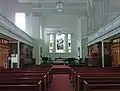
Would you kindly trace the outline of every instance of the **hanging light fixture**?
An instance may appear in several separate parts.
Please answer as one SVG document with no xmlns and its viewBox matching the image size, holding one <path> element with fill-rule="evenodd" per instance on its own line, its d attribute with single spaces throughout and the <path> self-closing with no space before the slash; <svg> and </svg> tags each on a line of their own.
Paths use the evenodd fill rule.
<svg viewBox="0 0 120 91">
<path fill-rule="evenodd" d="M 59 12 L 63 12 L 65 10 L 63 9 L 64 3 L 59 0 L 56 4 L 56 10 Z"/>
</svg>

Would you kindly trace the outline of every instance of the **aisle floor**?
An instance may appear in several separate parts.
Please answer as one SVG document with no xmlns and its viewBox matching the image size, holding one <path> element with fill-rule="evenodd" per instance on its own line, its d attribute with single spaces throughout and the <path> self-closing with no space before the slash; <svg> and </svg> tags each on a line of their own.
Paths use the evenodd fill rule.
<svg viewBox="0 0 120 91">
<path fill-rule="evenodd" d="M 74 90 L 71 83 L 70 84 L 69 75 L 67 74 L 57 74 L 53 75 L 53 80 L 50 86 L 50 87 L 49 91 L 74 91 Z"/>
</svg>

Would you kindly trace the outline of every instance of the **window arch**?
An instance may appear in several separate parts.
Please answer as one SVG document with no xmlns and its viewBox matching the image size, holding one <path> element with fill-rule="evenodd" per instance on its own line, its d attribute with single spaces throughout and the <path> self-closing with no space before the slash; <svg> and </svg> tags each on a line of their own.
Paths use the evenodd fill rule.
<svg viewBox="0 0 120 91">
<path fill-rule="evenodd" d="M 50 34 L 49 37 L 49 53 L 54 53 L 52 52 L 59 53 L 67 53 L 65 52 L 71 53 L 71 34 L 63 34 L 65 33 L 61 34 L 57 33 L 58 34 Z"/>
</svg>

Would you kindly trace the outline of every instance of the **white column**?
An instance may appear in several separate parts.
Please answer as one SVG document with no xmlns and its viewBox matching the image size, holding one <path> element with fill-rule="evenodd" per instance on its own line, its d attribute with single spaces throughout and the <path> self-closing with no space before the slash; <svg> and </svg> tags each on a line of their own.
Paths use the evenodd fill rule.
<svg viewBox="0 0 120 91">
<path fill-rule="evenodd" d="M 20 66 L 20 42 L 18 41 L 17 49 L 18 53 L 17 61 L 18 65 L 18 69 Z"/>
<path fill-rule="evenodd" d="M 77 50 L 80 54 L 81 55 L 79 55 L 81 59 L 82 57 L 82 17 L 78 17 L 78 33 L 77 37 L 78 36 L 77 46 L 78 48 L 79 46 L 80 50 L 79 52 L 77 47 Z"/>
<path fill-rule="evenodd" d="M 56 55 L 55 57 L 56 51 L 56 34 L 54 34 L 54 41 L 53 52 L 53 59 L 55 59 Z"/>
<path fill-rule="evenodd" d="M 36 39 L 40 39 L 40 16 L 38 15 L 34 15 L 33 13 L 32 18 L 32 32 L 33 36 L 32 37 Z"/>
<path fill-rule="evenodd" d="M 30 34 L 28 35 L 32 36 L 32 14 L 28 14 L 27 12 L 26 17 L 26 30 L 25 30 L 27 34 Z"/>
<path fill-rule="evenodd" d="M 88 17 L 87 15 L 88 21 L 88 33 L 91 33 L 92 31 L 92 24 L 93 26 L 92 21 L 92 1 L 90 0 L 88 0 L 87 5 L 87 9 Z"/>
<path fill-rule="evenodd" d="M 110 4 L 110 0 L 104 0 L 102 1 L 103 3 L 103 22 L 105 26 L 109 21 L 109 12 Z"/>
<path fill-rule="evenodd" d="M 40 19 L 40 39 L 43 40 L 44 38 L 44 27 L 43 16 L 41 14 Z M 42 43 L 43 45 L 43 42 Z"/>
<path fill-rule="evenodd" d="M 33 57 L 37 58 L 36 59 L 36 64 L 39 64 L 40 62 L 39 63 L 40 59 L 40 54 L 39 50 L 40 44 L 40 15 L 34 14 L 33 12 L 32 17 L 32 36 L 34 40 L 34 44 L 33 53 Z"/>
<path fill-rule="evenodd" d="M 104 41 L 102 41 L 102 67 L 104 67 Z"/>
<path fill-rule="evenodd" d="M 67 57 L 68 49 L 68 34 L 65 34 L 65 51 L 66 49 L 65 54 L 65 59 Z"/>
</svg>

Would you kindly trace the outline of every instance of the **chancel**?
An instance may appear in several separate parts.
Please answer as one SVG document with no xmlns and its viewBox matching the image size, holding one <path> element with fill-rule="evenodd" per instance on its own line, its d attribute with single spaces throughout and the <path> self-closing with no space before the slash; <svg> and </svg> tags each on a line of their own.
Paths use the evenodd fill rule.
<svg viewBox="0 0 120 91">
<path fill-rule="evenodd" d="M 0 0 L 0 91 L 120 91 L 120 26 L 120 0 Z"/>
</svg>

